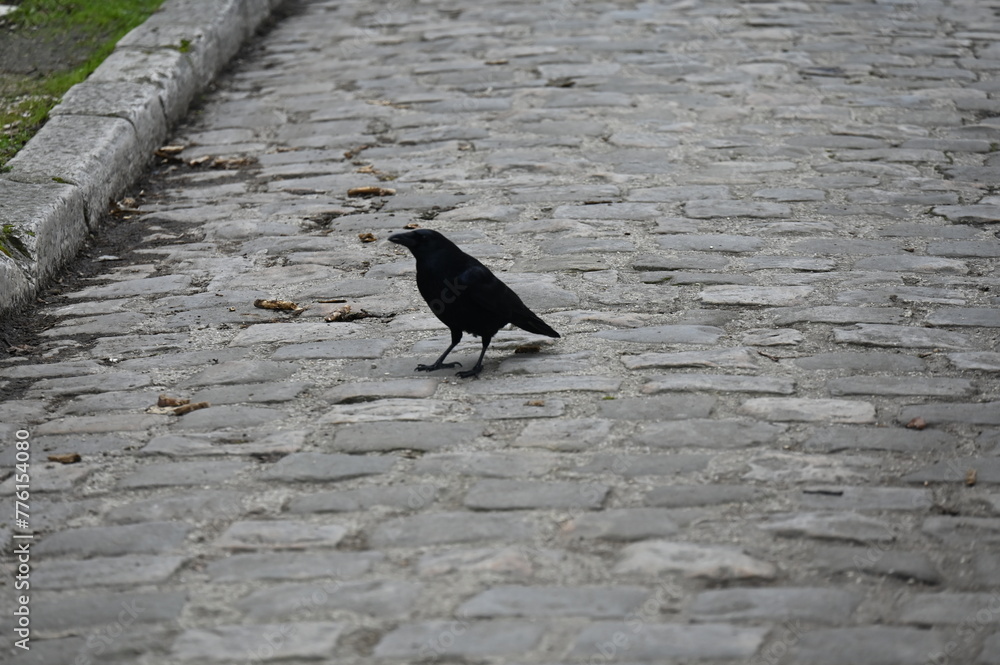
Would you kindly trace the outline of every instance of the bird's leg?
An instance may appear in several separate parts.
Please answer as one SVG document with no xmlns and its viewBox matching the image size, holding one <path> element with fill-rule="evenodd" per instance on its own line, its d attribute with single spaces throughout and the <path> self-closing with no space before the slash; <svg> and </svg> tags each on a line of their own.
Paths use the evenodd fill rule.
<svg viewBox="0 0 1000 665">
<path fill-rule="evenodd" d="M 461 340 L 463 335 L 462 331 L 453 329 L 451 332 L 451 344 L 437 360 L 432 365 L 419 364 L 416 368 L 417 371 L 433 371 L 444 368 L 451 368 L 462 365 L 458 362 L 446 363 L 442 362 Z"/>
<path fill-rule="evenodd" d="M 492 338 L 491 336 L 484 336 L 482 339 L 482 351 L 474 367 L 469 370 L 461 371 L 456 374 L 459 378 L 466 378 L 478 375 L 482 369 L 482 364 L 487 348 L 489 345 Z"/>
</svg>

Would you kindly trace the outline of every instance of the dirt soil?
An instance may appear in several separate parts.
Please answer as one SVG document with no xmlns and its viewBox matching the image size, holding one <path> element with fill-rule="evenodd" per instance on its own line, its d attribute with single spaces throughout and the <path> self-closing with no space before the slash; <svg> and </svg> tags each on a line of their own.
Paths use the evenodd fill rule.
<svg viewBox="0 0 1000 665">
<path fill-rule="evenodd" d="M 13 27 L 0 16 L 0 88 L 2 88 L 4 75 L 10 75 L 35 77 L 73 69 L 85 62 L 91 53 L 96 37 L 92 34 L 75 33 L 71 31 L 55 36 L 40 38 L 35 30 L 29 28 Z M 17 5 L 18 1 L 0 0 L 0 4 Z"/>
</svg>

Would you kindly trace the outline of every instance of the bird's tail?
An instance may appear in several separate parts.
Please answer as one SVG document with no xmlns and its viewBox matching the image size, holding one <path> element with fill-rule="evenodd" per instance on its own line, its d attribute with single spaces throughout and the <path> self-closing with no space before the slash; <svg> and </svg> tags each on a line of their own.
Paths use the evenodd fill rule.
<svg viewBox="0 0 1000 665">
<path fill-rule="evenodd" d="M 559 338 L 560 334 L 543 321 L 531 311 L 526 309 L 517 315 L 510 323 L 526 331 L 555 338 Z"/>
</svg>

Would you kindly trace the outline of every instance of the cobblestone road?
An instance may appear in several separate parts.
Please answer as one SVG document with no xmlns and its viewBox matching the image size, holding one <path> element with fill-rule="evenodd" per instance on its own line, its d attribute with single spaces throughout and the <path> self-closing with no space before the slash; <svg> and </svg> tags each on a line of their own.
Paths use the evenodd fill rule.
<svg viewBox="0 0 1000 665">
<path fill-rule="evenodd" d="M 137 233 L 135 252 L 94 258 L 98 276 L 50 298 L 40 313 L 54 320 L 31 353 L 3 363 L 0 432 L 8 443 L 26 429 L 32 451 L 32 650 L 10 649 L 16 663 L 559 663 L 755 663 L 827 665 L 1000 664 L 1000 314 L 997 224 L 1000 219 L 1000 5 L 994 0 L 943 2 L 499 2 L 347 2 L 300 2 L 240 59 L 171 140 L 186 149 L 156 170 L 113 226 Z M 384 239 L 409 223 L 440 230 L 502 275 L 563 337 L 558 340 L 501 330 L 478 380 L 412 371 L 441 352 L 449 338 L 415 291 L 413 257 Z M 146 411 L 162 393 L 212 405 L 181 416 Z M 253 307 L 258 298 L 289 299 L 308 309 L 297 316 Z M 370 318 L 326 322 L 345 303 Z M 479 341 L 467 337 L 455 359 L 474 363 Z M 348 197 L 356 187 L 393 188 L 394 196 Z M 15 478 L 7 476 L 0 497 L 12 507 Z M 16 459 L 12 442 L 0 460 L 9 475 Z M 79 464 L 47 462 L 48 456 L 76 453 Z M 5 506 L 3 542 L 17 530 Z"/>
</svg>

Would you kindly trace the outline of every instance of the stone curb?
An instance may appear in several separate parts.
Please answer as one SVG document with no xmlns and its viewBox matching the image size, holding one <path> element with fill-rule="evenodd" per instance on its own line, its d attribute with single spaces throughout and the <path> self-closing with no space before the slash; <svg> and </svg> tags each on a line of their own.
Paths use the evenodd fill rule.
<svg viewBox="0 0 1000 665">
<path fill-rule="evenodd" d="M 183 117 L 193 99 L 218 73 L 282 0 L 168 0 L 144 23 L 121 39 L 113 52 L 87 80 L 73 87 L 50 115 L 49 121 L 8 164 L 9 170 L 0 176 L 0 227 L 12 223 L 32 256 L 15 261 L 0 253 L 0 313 L 29 300 L 80 247 L 89 232 L 95 229 L 109 207 L 143 172 L 173 125 Z"/>
</svg>

